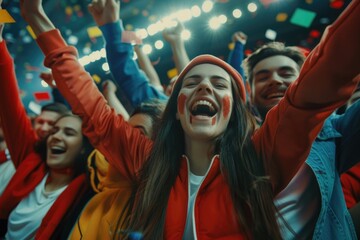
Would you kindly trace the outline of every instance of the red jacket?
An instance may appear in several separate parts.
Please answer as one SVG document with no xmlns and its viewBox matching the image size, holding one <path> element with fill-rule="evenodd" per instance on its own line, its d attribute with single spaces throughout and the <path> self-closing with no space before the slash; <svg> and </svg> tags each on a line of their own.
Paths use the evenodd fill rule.
<svg viewBox="0 0 360 240">
<path fill-rule="evenodd" d="M 358 27 L 358 21 L 353 19 L 359 12 L 359 0 L 329 29 L 319 46 L 308 56 L 298 80 L 289 88 L 283 100 L 268 113 L 266 121 L 254 135 L 253 140 L 257 151 L 263 154 L 266 168 L 274 186 L 275 194 L 286 186 L 307 158 L 311 145 L 321 128 L 324 120 L 338 107 L 345 103 L 352 93 L 356 86 L 355 76 L 359 73 L 359 67 L 352 62 L 358 61 L 359 44 L 351 42 L 352 29 Z M 96 148 L 102 152 L 112 165 L 116 167 L 123 176 L 127 177 L 130 181 L 135 179 L 137 173 L 147 158 L 152 147 L 152 141 L 142 135 L 140 131 L 131 127 L 107 105 L 106 101 L 93 82 L 91 77 L 77 61 L 77 52 L 73 47 L 67 46 L 57 30 L 53 30 L 40 35 L 37 40 L 46 57 L 45 65 L 51 68 L 58 88 L 71 105 L 74 112 L 83 118 L 83 130 Z M 215 157 L 196 198 L 194 210 L 194 221 L 198 239 L 244 239 L 241 228 L 235 218 L 229 190 L 220 172 L 218 159 Z M 166 215 L 165 234 L 165 239 L 182 239 L 186 221 L 188 202 L 188 168 L 186 162 L 182 159 L 181 168 L 170 193 Z M 352 11 L 358 6 L 357 12 Z"/>
<path fill-rule="evenodd" d="M 0 43 L 0 113 L 2 125 L 6 138 L 7 145 L 17 171 L 0 197 L 0 219 L 6 220 L 11 212 L 23 198 L 25 198 L 42 180 L 47 172 L 46 165 L 39 155 L 33 150 L 36 139 L 31 123 L 20 100 L 16 80 L 13 61 L 7 49 L 4 41 Z M 57 199 L 45 216 L 36 234 L 36 239 L 50 239 L 53 233 L 69 208 L 74 204 L 84 190 L 86 190 L 86 176 L 83 174 L 74 179 Z"/>
<path fill-rule="evenodd" d="M 341 175 L 341 182 L 347 207 L 349 209 L 353 207 L 355 205 L 360 201 L 360 163 L 358 163 L 358 164 L 349 169 L 349 170 Z"/>
</svg>

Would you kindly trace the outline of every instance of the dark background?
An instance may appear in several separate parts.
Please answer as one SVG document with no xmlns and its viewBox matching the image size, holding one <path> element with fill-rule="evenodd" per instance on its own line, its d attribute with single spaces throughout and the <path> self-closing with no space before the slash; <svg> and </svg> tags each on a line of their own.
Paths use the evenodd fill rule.
<svg viewBox="0 0 360 240">
<path fill-rule="evenodd" d="M 256 0 L 252 1 L 242 0 L 219 0 L 214 2 L 214 8 L 208 13 L 202 12 L 201 16 L 183 23 L 191 33 L 191 39 L 186 41 L 186 47 L 190 58 L 194 57 L 199 54 L 208 53 L 226 59 L 229 52 L 229 44 L 233 33 L 240 30 L 248 34 L 248 41 L 246 45 L 246 52 L 252 52 L 263 43 L 271 41 L 265 37 L 266 30 L 271 29 L 277 32 L 277 36 L 275 40 L 284 42 L 288 45 L 295 45 L 311 49 L 318 43 L 326 26 L 335 20 L 350 1 L 342 0 L 276 0 Z M 26 29 L 26 23 L 21 19 L 18 0 L 4 0 L 2 7 L 8 10 L 17 23 L 6 24 L 4 31 L 4 36 L 16 65 L 16 72 L 22 99 L 27 109 L 30 101 L 40 105 L 49 103 L 35 98 L 34 93 L 50 92 L 50 88 L 42 86 L 39 76 L 40 72 L 46 70 L 43 66 L 43 56 L 35 42 Z M 79 51 L 80 58 L 90 51 L 100 50 L 104 43 L 102 37 L 92 38 L 88 37 L 87 28 L 96 26 L 87 10 L 87 4 L 91 1 L 81 0 L 43 0 L 45 9 L 57 28 L 62 32 L 63 36 L 67 39 L 71 36 L 75 36 L 79 39 L 75 45 Z M 144 28 L 168 15 L 181 9 L 190 8 L 195 5 L 201 6 L 204 1 L 193 0 L 121 0 L 121 17 L 127 29 L 132 30 L 138 28 Z M 155 49 L 154 44 L 155 40 L 163 40 L 160 32 L 155 35 L 147 38 L 142 41 L 153 45 L 153 50 L 149 57 L 153 62 L 163 84 L 167 83 L 169 79 L 167 71 L 175 67 L 170 46 L 164 41 L 164 48 L 160 50 Z M 309 27 L 303 27 L 290 22 L 292 15 L 299 8 L 313 12 L 317 14 Z M 100 60 L 84 66 L 91 75 L 95 74 L 99 76 L 101 82 L 112 77 L 110 72 L 106 72 L 101 68 L 106 59 L 102 58 Z M 210 29 L 208 23 L 210 18 L 222 14 L 227 16 L 227 22 L 217 30 Z M 257 4 L 258 8 L 255 13 L 251 13 L 246 9 L 249 2 Z M 232 12 L 236 7 L 242 11 L 242 17 L 238 19 L 233 17 Z M 277 22 L 276 17 L 279 13 L 287 13 L 287 19 L 283 22 Z"/>
</svg>

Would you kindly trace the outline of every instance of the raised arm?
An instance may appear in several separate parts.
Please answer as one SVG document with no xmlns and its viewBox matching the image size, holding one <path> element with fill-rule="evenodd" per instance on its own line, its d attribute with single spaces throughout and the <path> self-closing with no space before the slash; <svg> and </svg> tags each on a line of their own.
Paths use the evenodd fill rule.
<svg viewBox="0 0 360 240">
<path fill-rule="evenodd" d="M 244 47 L 247 41 L 247 35 L 240 31 L 239 32 L 235 32 L 232 37 L 232 43 L 234 44 L 234 48 L 230 51 L 228 59 L 228 63 L 238 71 L 241 75 L 244 80 L 247 78 L 244 75 L 244 70 L 242 66 L 242 62 L 244 58 Z"/>
<path fill-rule="evenodd" d="M 103 92 L 102 92 L 109 105 L 114 109 L 116 113 L 121 115 L 122 117 L 123 115 L 124 120 L 128 121 L 129 117 L 129 115 L 127 111 L 120 101 L 117 97 L 116 95 L 116 91 L 117 89 L 115 84 L 110 80 L 106 80 L 102 85 L 103 89 Z"/>
<path fill-rule="evenodd" d="M 6 44 L 2 37 L 2 33 L 4 25 L 0 23 L 0 116 L 5 138 L 10 154 L 16 168 L 24 159 L 26 155 L 33 151 L 33 147 L 36 140 L 35 132 L 33 131 L 30 119 L 27 117 L 25 109 L 21 101 L 15 73 L 14 63 L 7 48 Z M 2 0 L 0 0 L 0 9 L 1 5 Z"/>
<path fill-rule="evenodd" d="M 160 78 L 159 77 L 147 54 L 144 53 L 140 46 L 136 45 L 135 44 L 134 49 L 137 55 L 137 59 L 141 69 L 142 69 L 148 78 L 152 86 L 153 86 L 158 90 L 163 92 L 163 87 L 161 84 Z"/>
<path fill-rule="evenodd" d="M 184 29 L 183 23 L 179 22 L 176 26 L 172 28 L 168 28 L 163 31 L 163 35 L 164 39 L 171 45 L 171 47 L 174 57 L 175 65 L 178 72 L 179 73 L 181 72 L 190 61 L 187 53 L 186 50 L 184 42 L 181 36 L 182 32 Z"/>
<path fill-rule="evenodd" d="M 133 107 L 137 106 L 141 103 L 148 100 L 156 98 L 162 100 L 167 100 L 167 96 L 153 87 L 149 82 L 146 76 L 139 68 L 136 62 L 133 58 L 134 53 L 133 46 L 129 43 L 122 43 L 122 33 L 124 30 L 122 22 L 119 18 L 120 5 L 120 1 L 110 0 L 93 1 L 93 3 L 89 5 L 89 10 L 93 17 L 96 23 L 100 28 L 103 34 L 106 44 L 105 48 L 110 69 L 116 82 L 129 100 Z"/>
<path fill-rule="evenodd" d="M 360 51 L 360 30 L 358 26 L 360 22 L 360 1 L 353 1 L 335 22 L 327 28 L 318 46 L 308 56 L 300 72 L 300 76 L 288 89 L 283 100 L 277 106 L 270 110 L 263 125 L 254 137 L 255 144 L 265 159 L 267 168 L 272 180 L 276 193 L 285 187 L 306 159 L 310 150 L 312 143 L 321 129 L 324 121 L 334 110 L 342 105 L 349 99 L 359 80 L 360 63 L 359 59 Z"/>
<path fill-rule="evenodd" d="M 78 62 L 76 49 L 67 45 L 57 29 L 55 29 L 53 25 L 43 10 L 41 0 L 31 1 L 21 0 L 21 11 L 22 15 L 33 29 L 37 37 L 37 42 L 46 56 L 45 61 L 45 66 L 51 68 L 57 87 L 72 107 L 73 112 L 81 117 L 83 121 L 83 132 L 97 149 L 101 151 L 111 164 L 117 168 L 121 174 L 130 180 L 134 180 L 138 171 L 147 157 L 152 145 L 151 141 L 141 134 L 140 130 L 130 127 L 122 116 L 116 114 L 108 105 L 102 94 L 99 91 L 90 76 Z"/>
</svg>

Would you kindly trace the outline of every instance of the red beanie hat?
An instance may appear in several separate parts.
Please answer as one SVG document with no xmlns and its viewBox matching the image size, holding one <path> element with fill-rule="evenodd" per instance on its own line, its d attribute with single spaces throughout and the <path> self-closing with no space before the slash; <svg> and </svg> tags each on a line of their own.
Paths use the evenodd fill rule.
<svg viewBox="0 0 360 240">
<path fill-rule="evenodd" d="M 245 102 L 246 100 L 246 92 L 243 80 L 240 74 L 234 68 L 224 61 L 214 56 L 210 55 L 199 55 L 189 62 L 185 68 L 181 71 L 175 84 L 175 85 L 181 82 L 186 74 L 195 66 L 197 65 L 209 63 L 207 64 L 213 64 L 218 66 L 225 70 L 235 81 L 240 89 L 240 93 L 242 101 Z"/>
</svg>

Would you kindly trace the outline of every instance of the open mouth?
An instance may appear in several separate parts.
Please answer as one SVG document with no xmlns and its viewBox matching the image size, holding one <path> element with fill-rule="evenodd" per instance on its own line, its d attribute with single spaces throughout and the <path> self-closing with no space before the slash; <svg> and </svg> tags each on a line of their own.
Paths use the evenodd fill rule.
<svg viewBox="0 0 360 240">
<path fill-rule="evenodd" d="M 213 104 L 206 100 L 199 100 L 194 103 L 190 111 L 193 116 L 201 116 L 212 117 L 217 113 L 217 109 L 213 106 Z"/>
<path fill-rule="evenodd" d="M 280 92 L 276 93 L 272 93 L 266 96 L 268 97 L 265 98 L 270 99 L 280 98 L 284 97 L 284 93 Z"/>
<path fill-rule="evenodd" d="M 58 146 L 52 146 L 50 149 L 51 153 L 56 155 L 58 154 L 62 154 L 66 152 L 67 151 L 63 148 Z"/>
</svg>

